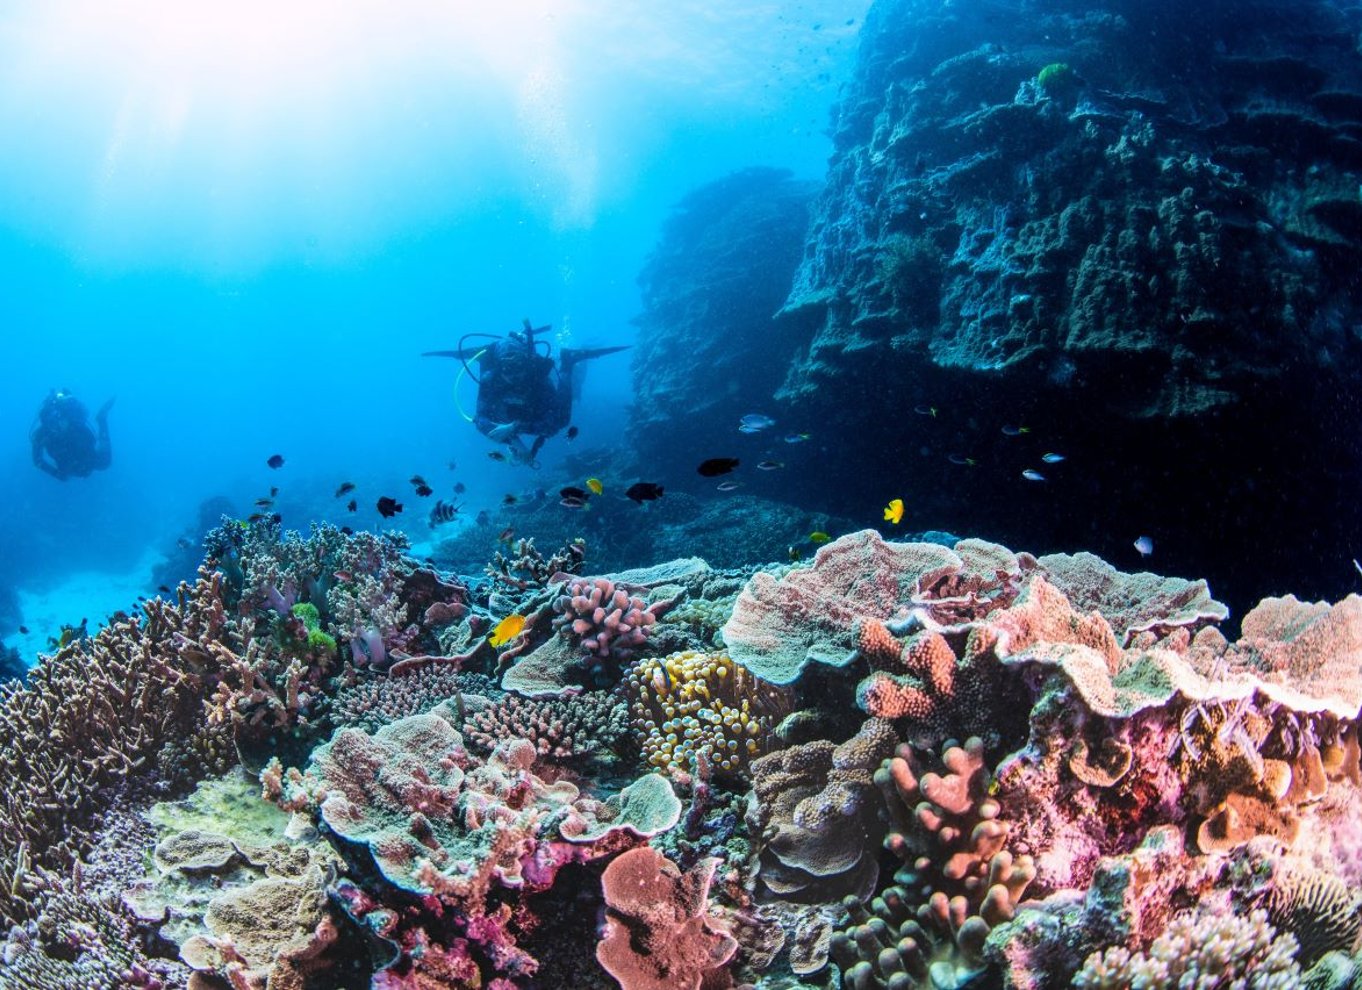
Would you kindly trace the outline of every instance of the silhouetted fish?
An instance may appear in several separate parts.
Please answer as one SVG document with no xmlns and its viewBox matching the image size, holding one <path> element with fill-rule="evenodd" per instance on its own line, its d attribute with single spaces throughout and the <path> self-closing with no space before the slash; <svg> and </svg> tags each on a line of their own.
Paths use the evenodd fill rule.
<svg viewBox="0 0 1362 990">
<path fill-rule="evenodd" d="M 654 483 L 644 482 L 638 482 L 628 488 L 625 493 L 628 498 L 639 504 L 657 499 L 663 496 L 664 492 L 663 486 Z"/>
<path fill-rule="evenodd" d="M 279 454 L 274 454 L 267 459 L 267 464 L 270 468 L 275 469 L 281 468 L 285 462 L 283 456 Z"/>
<path fill-rule="evenodd" d="M 567 440 L 574 440 L 579 434 L 579 428 L 575 425 L 570 425 L 567 430 L 565 436 Z"/>
<path fill-rule="evenodd" d="M 352 513 L 357 511 L 357 501 L 353 499 L 348 502 L 346 507 L 348 511 L 352 512 Z"/>
<path fill-rule="evenodd" d="M 571 486 L 560 489 L 560 496 L 564 499 L 570 498 L 579 500 L 584 503 L 590 494 L 583 488 Z"/>
<path fill-rule="evenodd" d="M 705 460 L 697 467 L 697 472 L 704 477 L 716 477 L 730 472 L 740 465 L 739 458 L 719 457 Z"/>
<path fill-rule="evenodd" d="M 352 482 L 345 481 L 335 490 L 334 497 L 339 498 L 355 490 L 355 486 Z"/>
<path fill-rule="evenodd" d="M 429 485 L 422 483 L 423 484 L 416 485 L 414 490 L 418 497 L 427 497 L 433 494 L 433 490 Z"/>
</svg>

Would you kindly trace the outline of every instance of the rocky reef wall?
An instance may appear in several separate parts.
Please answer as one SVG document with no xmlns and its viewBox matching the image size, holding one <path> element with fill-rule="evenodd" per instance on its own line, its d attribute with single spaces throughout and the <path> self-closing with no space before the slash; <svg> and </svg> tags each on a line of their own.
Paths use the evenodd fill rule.
<svg viewBox="0 0 1362 990">
<path fill-rule="evenodd" d="M 858 68 L 834 116 L 835 150 L 773 338 L 798 346 L 766 356 L 785 365 L 768 410 L 784 423 L 818 423 L 818 470 L 789 474 L 783 496 L 868 518 L 887 497 L 904 496 L 913 522 L 1055 547 L 1085 546 L 1131 561 L 1136 534 L 1155 535 L 1166 567 L 1212 572 L 1219 594 L 1247 602 L 1283 584 L 1326 595 L 1348 586 L 1351 550 L 1362 530 L 1352 491 L 1362 460 L 1355 386 L 1362 363 L 1362 300 L 1355 274 L 1362 259 L 1362 61 L 1358 57 L 1359 14 L 1324 3 L 1025 2 L 878 0 L 865 23 Z M 721 370 L 670 387 L 680 408 L 731 383 Z M 1056 450 L 1069 460 L 1033 485 L 1020 474 Z"/>
</svg>

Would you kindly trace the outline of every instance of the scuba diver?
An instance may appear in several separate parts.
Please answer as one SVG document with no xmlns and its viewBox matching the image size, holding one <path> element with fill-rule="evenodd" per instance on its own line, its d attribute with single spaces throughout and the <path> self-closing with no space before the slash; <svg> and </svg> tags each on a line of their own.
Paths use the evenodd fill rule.
<svg viewBox="0 0 1362 990">
<path fill-rule="evenodd" d="M 91 428 L 85 406 L 67 388 L 49 392 L 42 405 L 30 434 L 33 464 L 60 481 L 75 477 L 88 477 L 93 471 L 107 469 L 111 463 L 111 449 L 107 417 L 114 400 L 110 398 L 96 413 L 97 432 Z"/>
<path fill-rule="evenodd" d="M 534 328 L 526 318 L 522 328 L 503 337 L 487 334 L 466 334 L 457 350 L 424 352 L 422 356 L 457 357 L 463 364 L 463 369 L 478 385 L 475 415 L 467 418 L 488 438 L 508 446 L 514 461 L 537 468 L 536 457 L 546 440 L 569 425 L 575 386 L 573 372 L 579 362 L 624 350 L 626 345 L 589 349 L 562 348 L 555 365 L 549 343 L 534 339 L 549 330 L 549 326 Z M 490 338 L 493 342 L 483 347 L 465 346 L 471 338 Z M 474 376 L 468 362 L 477 362 L 479 374 Z M 533 438 L 527 447 L 524 437 Z"/>
</svg>

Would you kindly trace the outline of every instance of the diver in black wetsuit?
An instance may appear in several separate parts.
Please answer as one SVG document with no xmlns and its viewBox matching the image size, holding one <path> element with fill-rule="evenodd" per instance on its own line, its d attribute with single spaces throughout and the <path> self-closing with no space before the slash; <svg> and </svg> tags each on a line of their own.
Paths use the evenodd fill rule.
<svg viewBox="0 0 1362 990">
<path fill-rule="evenodd" d="M 30 435 L 33 463 L 41 470 L 60 480 L 76 477 L 88 477 L 93 471 L 107 469 L 111 463 L 111 449 L 107 418 L 114 399 L 108 400 L 96 414 L 97 433 L 90 425 L 86 408 L 68 389 L 51 391 L 43 402 Z"/>
<path fill-rule="evenodd" d="M 478 390 L 475 413 L 471 420 L 480 432 L 496 442 L 508 445 L 515 462 L 536 466 L 535 457 L 548 439 L 566 427 L 571 419 L 573 395 L 572 371 L 578 362 L 627 349 L 623 346 L 588 349 L 561 349 L 557 363 L 551 358 L 549 345 L 535 340 L 535 335 L 549 330 L 548 326 L 535 328 L 525 319 L 523 330 L 514 331 L 481 349 L 461 348 L 457 351 L 426 352 L 426 356 L 451 356 L 478 362 Z M 527 447 L 524 437 L 534 438 Z"/>
</svg>

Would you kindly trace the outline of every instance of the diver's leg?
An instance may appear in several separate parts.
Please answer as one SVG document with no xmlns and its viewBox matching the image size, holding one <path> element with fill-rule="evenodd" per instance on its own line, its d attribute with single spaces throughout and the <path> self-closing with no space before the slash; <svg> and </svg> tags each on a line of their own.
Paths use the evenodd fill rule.
<svg viewBox="0 0 1362 990">
<path fill-rule="evenodd" d="M 98 430 L 91 466 L 93 470 L 107 469 L 111 463 L 111 443 L 107 420 L 109 411 L 114 400 L 110 398 L 99 410 L 96 415 Z"/>
</svg>

